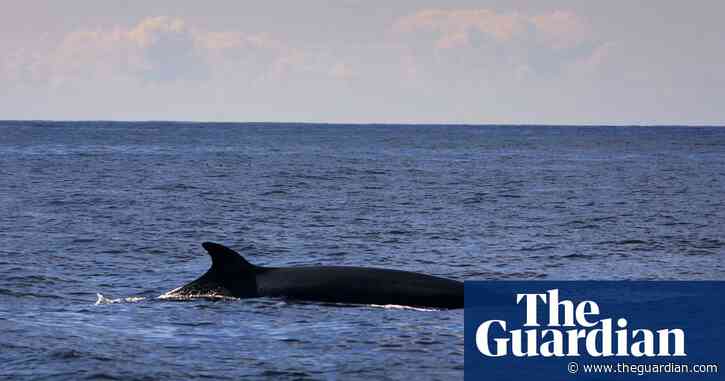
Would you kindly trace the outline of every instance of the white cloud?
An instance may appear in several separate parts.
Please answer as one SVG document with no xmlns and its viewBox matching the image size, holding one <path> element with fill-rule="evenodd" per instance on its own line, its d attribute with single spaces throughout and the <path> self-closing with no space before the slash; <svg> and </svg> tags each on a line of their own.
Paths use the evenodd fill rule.
<svg viewBox="0 0 725 381">
<path fill-rule="evenodd" d="M 475 33 L 482 33 L 500 42 L 508 42 L 518 39 L 537 39 L 545 42 L 552 48 L 568 48 L 583 42 L 591 37 L 591 32 L 586 20 L 571 11 L 559 10 L 532 16 L 528 16 L 517 12 L 501 13 L 486 9 L 424 9 L 398 19 L 392 29 L 399 33 L 418 33 L 426 30 L 435 32 L 435 46 L 442 49 L 471 46 Z"/>
<path fill-rule="evenodd" d="M 561 49 L 572 48 L 588 41 L 592 38 L 592 31 L 587 21 L 575 13 L 570 11 L 557 10 L 552 12 L 538 15 L 529 18 L 528 21 L 534 25 L 538 35 L 551 47 L 555 49 Z"/>
<path fill-rule="evenodd" d="M 279 41 L 266 34 L 249 35 L 225 31 L 208 31 L 189 26 L 183 19 L 167 17 L 151 17 L 142 20 L 134 26 L 78 30 L 66 34 L 56 48 L 46 52 L 19 50 L 7 55 L 0 63 L 1 75 L 5 82 L 20 82 L 30 86 L 45 85 L 51 87 L 66 86 L 85 81 L 108 80 L 138 81 L 144 83 L 179 81 L 192 81 L 233 74 L 237 76 L 260 77 L 267 75 L 278 75 L 294 63 L 299 54 Z"/>
<path fill-rule="evenodd" d="M 510 40 L 514 35 L 525 32 L 525 23 L 520 15 L 515 13 L 507 14 L 499 14 L 493 11 L 485 9 L 459 10 L 425 9 L 403 17 L 396 21 L 394 30 L 401 33 L 416 33 L 422 30 L 434 31 L 436 35 L 435 47 L 444 49 L 471 45 L 470 33 L 474 31 L 485 33 L 500 41 Z"/>
<path fill-rule="evenodd" d="M 559 10 L 533 15 L 527 15 L 517 12 L 502 13 L 487 9 L 424 9 L 398 19 L 392 27 L 400 42 L 414 50 L 425 61 L 431 61 L 425 54 L 433 54 L 436 61 L 458 62 L 469 73 L 504 75 L 514 79 L 529 78 L 533 75 L 546 76 L 558 75 L 568 64 L 593 54 L 600 42 L 596 40 L 586 19 L 571 11 Z"/>
<path fill-rule="evenodd" d="M 334 65 L 330 70 L 330 74 L 333 78 L 344 79 L 343 80 L 352 78 L 354 74 L 349 64 L 341 62 Z"/>
<path fill-rule="evenodd" d="M 517 2 L 516 8 L 464 9 L 468 1 L 445 3 L 446 9 L 419 9 L 419 2 L 397 2 L 384 10 L 363 5 L 333 7 L 290 4 L 291 11 L 281 13 L 272 5 L 174 8 L 175 17 L 149 17 L 118 24 L 148 10 L 148 6 L 127 4 L 113 12 L 100 5 L 89 11 L 58 6 L 34 29 L 25 20 L 38 16 L 34 5 L 23 15 L 5 16 L 0 61 L 0 109 L 7 118 L 269 120 L 431 121 L 505 122 L 648 121 L 722 120 L 723 55 L 715 48 L 725 36 L 717 7 L 664 6 L 656 12 L 626 3 L 607 6 L 586 2 L 563 3 Z"/>
<path fill-rule="evenodd" d="M 330 48 L 323 45 L 304 48 L 294 47 L 268 33 L 243 33 L 231 30 L 207 30 L 190 25 L 184 19 L 164 16 L 141 19 L 136 25 L 76 30 L 65 35 L 55 49 L 44 52 L 19 51 L 4 58 L 1 68 L 4 82 L 13 81 L 31 86 L 45 85 L 54 88 L 96 81 L 136 82 L 143 84 L 183 81 L 216 80 L 236 83 L 239 87 L 260 86 L 292 80 L 335 80 L 348 82 L 352 80 L 370 83 L 397 78 L 401 86 L 419 86 L 432 78 L 463 76 L 486 82 L 489 77 L 504 75 L 516 80 L 525 80 L 538 75 L 555 73 L 568 62 L 596 62 L 595 57 L 588 58 L 595 50 L 586 20 L 569 11 L 556 11 L 530 16 L 515 12 L 501 13 L 485 9 L 424 9 L 398 19 L 393 25 L 394 39 L 348 49 Z"/>
</svg>

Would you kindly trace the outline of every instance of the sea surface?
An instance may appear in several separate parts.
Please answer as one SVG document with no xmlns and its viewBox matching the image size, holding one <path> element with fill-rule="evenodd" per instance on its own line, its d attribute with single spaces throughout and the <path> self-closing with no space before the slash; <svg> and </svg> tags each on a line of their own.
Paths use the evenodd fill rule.
<svg viewBox="0 0 725 381">
<path fill-rule="evenodd" d="M 322 305 L 274 299 L 167 301 L 155 297 L 198 277 L 211 264 L 200 243 L 214 240 L 236 249 L 254 264 L 275 266 L 344 265 L 383 267 L 422 272 L 461 280 L 490 279 L 724 280 L 725 272 L 725 128 L 652 127 L 436 126 L 59 122 L 0 122 L 0 379 L 147 380 L 219 379 L 461 379 L 463 371 L 463 311 L 418 310 L 394 307 Z"/>
</svg>

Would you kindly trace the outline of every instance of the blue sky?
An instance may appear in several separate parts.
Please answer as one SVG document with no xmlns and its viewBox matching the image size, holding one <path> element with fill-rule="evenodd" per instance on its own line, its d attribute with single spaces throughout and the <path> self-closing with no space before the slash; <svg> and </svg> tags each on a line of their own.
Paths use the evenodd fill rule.
<svg viewBox="0 0 725 381">
<path fill-rule="evenodd" d="M 476 1 L 292 1 L 247 2 L 237 1 L 155 1 L 151 2 L 30 0 L 6 5 L 0 17 L 0 119 L 266 121 L 436 123 L 635 124 L 725 124 L 725 22 L 725 2 L 719 1 Z"/>
</svg>

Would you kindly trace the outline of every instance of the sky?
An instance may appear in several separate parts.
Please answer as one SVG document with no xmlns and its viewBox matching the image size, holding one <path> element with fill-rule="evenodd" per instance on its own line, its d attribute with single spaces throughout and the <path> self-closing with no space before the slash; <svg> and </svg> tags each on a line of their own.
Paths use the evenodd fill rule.
<svg viewBox="0 0 725 381">
<path fill-rule="evenodd" d="M 663 0 L 623 1 L 542 0 L 474 1 L 456 0 L 338 1 L 218 1 L 156 0 L 148 2 L 117 0 L 25 0 L 21 2 L 4 0 L 0 18 L 0 120 L 152 120 L 264 122 L 533 124 L 700 125 L 725 125 L 725 4 L 722 0 L 678 1 Z"/>
</svg>

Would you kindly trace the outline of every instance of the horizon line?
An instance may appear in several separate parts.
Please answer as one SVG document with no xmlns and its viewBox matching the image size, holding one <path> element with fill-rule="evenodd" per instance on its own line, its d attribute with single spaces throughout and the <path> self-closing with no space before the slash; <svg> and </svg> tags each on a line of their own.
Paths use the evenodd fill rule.
<svg viewBox="0 0 725 381">
<path fill-rule="evenodd" d="M 645 124 L 627 123 L 597 124 L 585 123 L 581 124 L 571 123 L 558 124 L 554 123 L 478 123 L 456 122 L 340 122 L 318 121 L 298 121 L 294 122 L 286 121 L 212 121 L 186 120 L 133 120 L 73 119 L 61 119 L 57 120 L 45 119 L 10 119 L 6 120 L 0 119 L 0 123 L 117 123 L 140 124 L 159 123 L 164 124 L 183 124 L 256 125 L 319 125 L 374 126 L 450 126 L 473 127 L 586 127 L 675 127 L 702 128 L 724 128 L 725 124 Z"/>
</svg>

